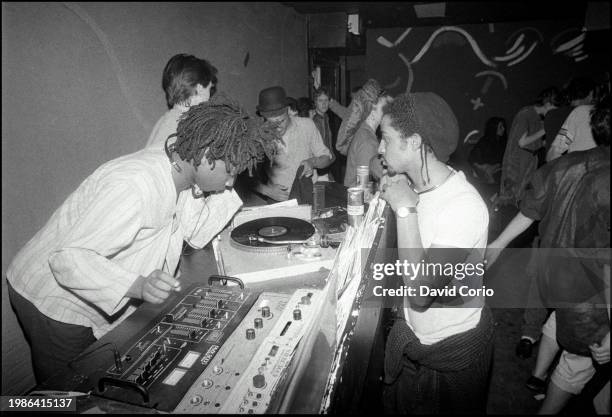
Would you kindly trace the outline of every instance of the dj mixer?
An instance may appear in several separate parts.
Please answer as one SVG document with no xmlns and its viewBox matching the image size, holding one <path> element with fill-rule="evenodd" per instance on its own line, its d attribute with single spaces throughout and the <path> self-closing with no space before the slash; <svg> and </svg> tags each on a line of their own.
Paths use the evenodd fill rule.
<svg viewBox="0 0 612 417">
<path fill-rule="evenodd" d="M 319 289 L 300 289 L 291 294 L 267 292 L 258 293 L 246 290 L 240 286 L 194 285 L 186 290 L 178 300 L 169 304 L 143 329 L 117 348 L 114 364 L 106 369 L 103 376 L 99 377 L 93 394 L 108 399 L 166 412 L 183 413 L 264 413 L 280 387 L 296 347 L 308 326 L 316 316 L 316 307 L 319 303 Z"/>
</svg>

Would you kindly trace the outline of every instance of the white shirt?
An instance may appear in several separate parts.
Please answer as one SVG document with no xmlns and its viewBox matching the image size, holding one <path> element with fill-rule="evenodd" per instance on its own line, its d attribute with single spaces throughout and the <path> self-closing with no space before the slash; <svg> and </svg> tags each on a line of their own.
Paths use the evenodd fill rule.
<svg viewBox="0 0 612 417">
<path fill-rule="evenodd" d="M 295 117 L 291 119 L 291 124 L 285 133 L 282 138 L 285 143 L 279 143 L 279 153 L 274 157 L 273 167 L 266 167 L 270 184 L 278 184 L 286 187 L 290 190 L 294 181 L 300 162 L 311 157 L 317 157 L 325 155 L 332 158 L 331 152 L 324 144 L 321 135 L 314 122 L 310 118 Z"/>
<path fill-rule="evenodd" d="M 477 248 L 464 263 L 476 264 L 483 261 L 487 240 L 489 218 L 486 204 L 473 186 L 468 183 L 463 172 L 457 172 L 436 189 L 420 195 L 417 207 L 419 229 L 423 247 L 428 248 L 434 244 L 442 247 Z M 483 301 L 482 297 L 471 301 L 479 307 L 454 307 L 432 308 L 419 312 L 409 308 L 408 299 L 404 299 L 404 312 L 408 326 L 412 329 L 422 344 L 428 345 L 433 344 L 450 336 L 476 327 L 480 320 Z"/>
<path fill-rule="evenodd" d="M 175 106 L 162 115 L 153 128 L 145 146 L 146 147 L 154 146 L 164 150 L 164 145 L 169 135 L 176 133 L 180 116 L 189 108 L 182 108 Z"/>
<path fill-rule="evenodd" d="M 125 294 L 139 275 L 147 276 L 157 268 L 174 275 L 179 260 L 184 239 L 197 248 L 202 247 L 224 227 L 243 203 L 235 192 L 225 192 L 231 195 L 214 195 L 206 199 L 193 199 L 190 190 L 184 191 L 177 197 L 169 160 L 163 151 L 150 148 L 115 159 L 102 165 L 79 186 L 54 213 L 46 224 L 19 252 L 8 268 L 7 279 L 16 291 L 35 305 L 43 315 L 61 322 L 91 327 L 95 336 L 99 338 L 117 325 L 136 309 Z"/>
<path fill-rule="evenodd" d="M 551 145 L 558 153 L 581 151 L 592 149 L 597 146 L 592 135 L 590 120 L 590 115 L 593 105 L 580 105 L 575 108 L 568 116 Z"/>
</svg>

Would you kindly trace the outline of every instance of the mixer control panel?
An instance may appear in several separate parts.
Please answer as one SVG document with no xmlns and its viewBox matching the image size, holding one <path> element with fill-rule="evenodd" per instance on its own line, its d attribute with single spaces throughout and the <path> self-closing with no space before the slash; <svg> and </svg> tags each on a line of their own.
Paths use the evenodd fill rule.
<svg viewBox="0 0 612 417">
<path fill-rule="evenodd" d="M 312 322 L 317 318 L 316 313 L 322 302 L 319 290 L 301 289 L 295 292 L 287 303 L 286 307 L 270 332 L 257 349 L 248 366 L 225 401 L 222 405 L 220 412 L 234 414 L 262 414 L 266 412 L 277 389 L 283 382 L 287 375 L 287 371 L 299 343 Z"/>
<path fill-rule="evenodd" d="M 203 371 L 208 368 L 225 341 L 241 323 L 257 299 L 257 294 L 232 287 L 219 287 L 193 286 L 180 301 L 166 309 L 149 326 L 120 349 L 122 353 L 120 360 L 106 371 L 106 375 L 99 381 L 96 394 L 108 398 L 165 411 L 172 411 L 188 389 Z"/>
<path fill-rule="evenodd" d="M 210 364 L 198 378 L 182 399 L 174 411 L 175 413 L 208 414 L 218 413 L 225 404 L 230 394 L 242 377 L 244 371 L 249 365 L 258 349 L 271 332 L 286 308 L 291 298 L 290 294 L 271 293 L 263 292 L 242 322 L 225 342 Z"/>
</svg>

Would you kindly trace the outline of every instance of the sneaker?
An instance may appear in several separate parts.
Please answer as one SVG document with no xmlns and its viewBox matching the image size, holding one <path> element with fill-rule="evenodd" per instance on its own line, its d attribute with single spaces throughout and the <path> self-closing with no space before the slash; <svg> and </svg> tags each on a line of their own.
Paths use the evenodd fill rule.
<svg viewBox="0 0 612 417">
<path fill-rule="evenodd" d="M 519 341 L 519 342 L 516 347 L 516 351 L 515 352 L 518 357 L 524 359 L 531 357 L 533 349 L 533 345 L 534 345 L 529 339 L 523 338 Z"/>
<path fill-rule="evenodd" d="M 545 393 L 546 386 L 546 382 L 543 380 L 539 378 L 532 375 L 533 376 L 530 376 L 526 383 L 527 388 L 528 388 L 533 391 L 541 394 Z"/>
</svg>

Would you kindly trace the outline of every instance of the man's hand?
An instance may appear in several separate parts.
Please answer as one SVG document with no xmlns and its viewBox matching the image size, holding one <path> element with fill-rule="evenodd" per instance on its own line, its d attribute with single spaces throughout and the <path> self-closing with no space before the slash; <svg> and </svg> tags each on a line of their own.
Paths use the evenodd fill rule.
<svg viewBox="0 0 612 417">
<path fill-rule="evenodd" d="M 136 280 L 128 292 L 128 295 L 134 298 L 138 298 L 154 304 L 161 304 L 170 296 L 172 292 L 176 292 L 181 291 L 181 287 L 180 282 L 169 274 L 160 270 L 155 270 L 146 277 L 141 276 Z"/>
<path fill-rule="evenodd" d="M 382 178 L 380 187 L 381 191 L 381 197 L 388 202 L 393 210 L 396 210 L 401 207 L 408 206 L 416 206 L 419 200 L 418 194 L 411 188 L 408 178 L 405 174 L 398 174 L 391 177 L 385 172 Z"/>
<path fill-rule="evenodd" d="M 313 170 L 314 168 L 313 163 L 311 159 L 306 159 L 301 162 L 299 166 L 303 166 L 305 168 L 304 169 L 300 177 L 300 178 L 307 177 L 311 177 L 313 174 Z"/>
<path fill-rule="evenodd" d="M 286 201 L 289 197 L 289 192 L 288 187 L 277 184 L 261 184 L 257 186 L 257 191 L 277 201 Z"/>
<path fill-rule="evenodd" d="M 605 364 L 610 362 L 610 333 L 609 331 L 599 344 L 598 343 L 594 343 L 589 346 L 592 356 L 595 361 L 601 365 Z"/>
</svg>

